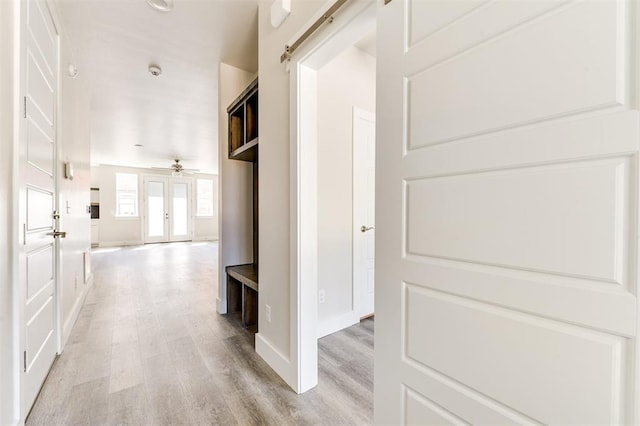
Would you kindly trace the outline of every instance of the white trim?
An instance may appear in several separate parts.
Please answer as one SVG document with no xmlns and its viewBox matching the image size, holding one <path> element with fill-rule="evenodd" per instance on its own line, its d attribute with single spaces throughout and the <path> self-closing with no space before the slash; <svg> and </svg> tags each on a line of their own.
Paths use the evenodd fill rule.
<svg viewBox="0 0 640 426">
<path fill-rule="evenodd" d="M 347 3 L 337 15 L 332 25 L 321 28 L 299 48 L 287 68 L 290 74 L 290 263 L 290 352 L 290 374 L 294 375 L 291 381 L 284 379 L 296 392 L 301 393 L 315 386 L 318 380 L 317 353 L 318 318 L 317 309 L 317 207 L 317 156 L 315 150 L 317 142 L 315 107 L 317 92 L 315 71 L 365 35 L 375 26 L 376 14 L 376 4 L 372 1 Z M 301 28 L 305 29 L 318 18 L 314 17 Z M 304 116 L 303 110 L 312 112 L 314 117 Z"/>
<path fill-rule="evenodd" d="M 192 241 L 195 242 L 199 242 L 206 241 L 215 242 L 219 240 L 217 236 L 199 236 L 201 237 L 193 238 Z"/>
<path fill-rule="evenodd" d="M 296 280 L 299 284 L 297 314 L 299 319 L 298 340 L 300 347 L 298 359 L 299 365 L 298 392 L 302 393 L 316 386 L 318 379 L 317 329 L 318 315 L 318 227 L 317 214 L 318 210 L 317 171 L 318 162 L 317 157 L 317 71 L 298 63 L 298 106 L 299 110 L 298 127 L 298 184 L 297 205 L 299 214 L 297 247 L 299 251 L 298 279 Z"/>
<path fill-rule="evenodd" d="M 290 360 L 288 359 L 281 353 L 266 339 L 259 333 L 255 335 L 255 347 L 256 353 L 262 357 L 269 365 L 290 387 L 294 388 L 296 379 Z"/>
<path fill-rule="evenodd" d="M 5 237 L 0 243 L 0 283 L 0 309 L 3 313 L 0 319 L 0 343 L 2 350 L 0 357 L 0 424 L 17 424 L 19 419 L 20 401 L 18 347 L 19 349 L 18 280 L 18 230 L 19 226 L 18 205 L 18 156 L 17 143 L 19 136 L 20 87 L 19 83 L 20 73 L 20 1 L 12 0 L 0 3 L 0 37 L 5 43 L 0 54 L 0 63 L 3 68 L 0 78 L 0 86 L 3 93 L 3 99 L 1 104 L 0 133 L 1 143 L 4 155 L 1 161 L 5 176 L 0 183 L 2 193 L 6 194 L 5 206 L 0 212 L 0 220 L 6 231 Z"/>
<path fill-rule="evenodd" d="M 227 304 L 226 299 L 222 299 L 218 296 L 216 299 L 216 309 L 218 314 L 226 314 L 227 312 Z"/>
<path fill-rule="evenodd" d="M 327 320 L 318 322 L 318 326 L 317 337 L 318 339 L 346 328 L 359 323 L 360 319 L 359 315 L 354 311 L 349 312 L 335 316 Z"/>
<path fill-rule="evenodd" d="M 142 245 L 145 243 L 141 240 L 130 240 L 132 241 L 111 242 L 103 242 L 99 243 L 98 247 L 103 248 L 112 247 L 131 246 Z"/>
<path fill-rule="evenodd" d="M 13 356 L 12 360 L 13 384 L 13 418 L 18 424 L 22 420 L 21 409 L 21 375 L 19 350 L 22 346 L 22 306 L 21 291 L 19 283 L 19 266 L 20 252 L 19 245 L 21 240 L 19 236 L 19 229 L 21 220 L 20 207 L 20 144 L 22 115 L 20 111 L 23 93 L 22 86 L 22 45 L 24 37 L 22 31 L 22 2 L 15 0 L 14 5 L 14 25 L 13 66 L 14 93 L 15 99 L 14 107 L 13 138 L 12 145 L 13 149 L 12 214 L 11 221 L 12 225 L 10 233 L 12 237 L 12 295 L 12 343 L 11 347 Z"/>
</svg>

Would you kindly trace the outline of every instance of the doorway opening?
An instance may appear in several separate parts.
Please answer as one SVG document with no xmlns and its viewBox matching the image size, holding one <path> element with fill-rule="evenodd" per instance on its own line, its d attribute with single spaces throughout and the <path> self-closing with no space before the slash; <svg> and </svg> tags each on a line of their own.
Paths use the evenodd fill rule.
<svg viewBox="0 0 640 426">
<path fill-rule="evenodd" d="M 318 380 L 318 339 L 348 327 L 373 314 L 374 217 L 375 123 L 375 4 L 364 4 L 341 12 L 341 22 L 327 34 L 319 35 L 316 43 L 290 65 L 292 99 L 292 136 L 291 169 L 296 178 L 293 201 L 297 211 L 297 220 L 292 220 L 292 232 L 297 242 L 292 252 L 292 277 L 296 278 L 293 289 L 296 316 L 292 318 L 293 342 L 297 347 L 297 391 L 301 393 L 315 386 Z"/>
<path fill-rule="evenodd" d="M 186 241 L 192 240 L 192 179 L 186 178 L 151 176 L 143 176 L 144 190 L 144 243 L 152 243 Z"/>
</svg>

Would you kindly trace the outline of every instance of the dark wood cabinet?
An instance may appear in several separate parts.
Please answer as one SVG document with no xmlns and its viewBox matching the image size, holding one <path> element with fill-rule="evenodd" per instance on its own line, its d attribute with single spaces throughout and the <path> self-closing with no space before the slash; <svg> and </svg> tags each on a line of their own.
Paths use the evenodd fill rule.
<svg viewBox="0 0 640 426">
<path fill-rule="evenodd" d="M 253 173 L 252 186 L 249 190 L 253 195 L 253 262 L 249 264 L 235 265 L 226 265 L 225 270 L 227 277 L 227 311 L 231 314 L 241 312 L 241 321 L 243 326 L 247 328 L 254 328 L 257 332 L 258 316 L 258 218 L 258 131 L 259 127 L 258 118 L 258 81 L 256 78 L 227 109 L 229 126 L 228 145 L 229 159 L 249 162 L 253 163 L 252 171 Z"/>
</svg>

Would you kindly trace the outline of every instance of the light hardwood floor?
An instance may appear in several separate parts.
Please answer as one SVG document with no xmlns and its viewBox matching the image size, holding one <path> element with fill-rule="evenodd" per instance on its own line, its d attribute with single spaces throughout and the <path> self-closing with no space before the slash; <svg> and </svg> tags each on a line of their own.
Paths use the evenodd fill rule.
<svg viewBox="0 0 640 426">
<path fill-rule="evenodd" d="M 302 395 L 295 394 L 253 350 L 252 335 L 241 328 L 236 320 L 216 314 L 217 276 L 217 243 L 174 243 L 115 249 L 100 249 L 93 252 L 94 283 L 63 353 L 55 363 L 27 421 L 27 425 L 82 424 L 202 424 L 241 425 L 262 424 L 275 425 L 298 424 L 370 424 L 372 420 L 373 382 L 373 319 L 319 340 L 319 386 Z"/>
</svg>

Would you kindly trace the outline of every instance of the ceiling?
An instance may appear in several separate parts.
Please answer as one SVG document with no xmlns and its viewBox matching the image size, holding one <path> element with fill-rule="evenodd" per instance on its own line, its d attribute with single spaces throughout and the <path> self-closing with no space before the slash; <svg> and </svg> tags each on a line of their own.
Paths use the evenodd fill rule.
<svg viewBox="0 0 640 426">
<path fill-rule="evenodd" d="M 62 19 L 71 43 L 75 48 L 73 60 L 89 85 L 91 96 L 91 164 L 110 164 L 137 167 L 169 167 L 174 158 L 181 159 L 185 168 L 193 168 L 208 173 L 218 173 L 218 63 L 223 62 L 251 72 L 257 72 L 257 0 L 174 0 L 174 9 L 168 13 L 154 10 L 143 0 L 59 0 Z M 150 63 L 162 67 L 162 75 L 154 77 L 148 71 Z"/>
</svg>

